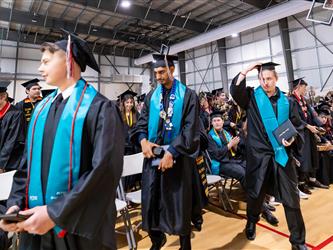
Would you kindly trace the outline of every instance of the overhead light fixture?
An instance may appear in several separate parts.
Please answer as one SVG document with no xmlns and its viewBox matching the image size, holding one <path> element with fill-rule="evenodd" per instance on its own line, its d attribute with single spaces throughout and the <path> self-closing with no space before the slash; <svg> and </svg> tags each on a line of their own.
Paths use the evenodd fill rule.
<svg viewBox="0 0 333 250">
<path fill-rule="evenodd" d="M 32 22 L 35 23 L 38 21 L 36 19 L 32 19 Z"/>
<path fill-rule="evenodd" d="M 94 27 L 92 31 L 94 32 L 96 32 L 99 31 L 95 28 Z"/>
<path fill-rule="evenodd" d="M 234 38 L 238 37 L 238 33 L 234 33 L 230 36 Z"/>
<path fill-rule="evenodd" d="M 121 7 L 125 8 L 129 8 L 131 6 L 131 2 L 127 0 L 123 0 L 120 5 L 121 5 Z"/>
</svg>

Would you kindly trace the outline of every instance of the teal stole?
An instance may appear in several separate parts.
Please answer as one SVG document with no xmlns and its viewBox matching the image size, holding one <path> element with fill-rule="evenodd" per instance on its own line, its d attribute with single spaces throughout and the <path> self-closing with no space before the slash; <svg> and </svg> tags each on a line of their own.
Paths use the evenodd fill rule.
<svg viewBox="0 0 333 250">
<path fill-rule="evenodd" d="M 85 119 L 91 104 L 97 92 L 92 86 L 87 84 L 82 78 L 77 83 L 64 109 L 58 124 L 55 136 L 54 141 L 50 164 L 48 179 L 45 196 L 43 195 L 41 178 L 43 137 L 45 124 L 53 99 L 58 94 L 56 90 L 38 104 L 33 113 L 29 126 L 27 142 L 28 162 L 28 174 L 26 208 L 30 208 L 50 204 L 55 200 L 70 190 L 77 182 L 79 178 L 81 149 L 82 133 Z M 59 237 L 63 237 L 66 232 L 57 226 L 53 229 Z"/>
<path fill-rule="evenodd" d="M 255 89 L 254 94 L 255 98 L 259 111 L 263 123 L 270 142 L 273 148 L 275 156 L 275 161 L 282 166 L 285 167 L 288 161 L 288 155 L 283 145 L 280 145 L 273 134 L 273 131 L 277 128 L 284 122 L 289 119 L 289 102 L 286 96 L 278 89 L 280 97 L 277 102 L 277 109 L 278 117 L 276 118 L 272 105 L 267 95 L 261 86 L 260 86 Z"/>
<path fill-rule="evenodd" d="M 175 137 L 177 137 L 181 129 L 181 125 L 183 106 L 184 98 L 186 90 L 186 86 L 175 78 L 173 84 L 176 84 L 176 88 L 175 95 L 176 97 L 174 101 L 173 111 L 173 115 L 171 119 L 173 126 L 171 131 L 170 136 L 164 136 L 164 144 L 166 145 L 170 144 Z M 158 84 L 157 88 L 154 91 L 151 97 L 150 102 L 149 110 L 148 131 L 148 140 L 151 142 L 156 142 L 157 138 L 158 128 L 160 117 L 160 97 L 162 90 L 161 84 Z M 167 130 L 166 132 L 168 135 L 169 133 Z"/>
<path fill-rule="evenodd" d="M 213 127 L 209 132 L 209 133 L 213 139 L 216 143 L 218 147 L 218 148 L 222 148 L 223 145 L 226 145 L 222 143 L 222 141 L 218 134 L 215 131 Z M 221 174 L 220 173 L 220 167 L 221 163 L 220 162 L 213 159 L 211 159 L 211 168 L 212 174 L 217 175 Z M 223 129 L 222 130 L 228 142 L 232 139 L 232 137 L 228 132 Z"/>
</svg>

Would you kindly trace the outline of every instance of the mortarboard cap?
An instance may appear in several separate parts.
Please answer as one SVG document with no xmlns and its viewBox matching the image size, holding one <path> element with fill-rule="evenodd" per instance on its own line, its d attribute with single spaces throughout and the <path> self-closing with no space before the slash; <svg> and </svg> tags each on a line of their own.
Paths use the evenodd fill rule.
<svg viewBox="0 0 333 250">
<path fill-rule="evenodd" d="M 40 91 L 42 92 L 42 97 L 45 98 L 46 97 L 50 94 L 56 90 L 57 89 L 44 89 Z"/>
<path fill-rule="evenodd" d="M 80 67 L 81 71 L 83 72 L 86 70 L 86 66 L 88 66 L 100 73 L 100 70 L 98 65 L 93 55 L 92 51 L 88 45 L 87 41 L 86 41 L 74 34 L 62 29 L 63 33 L 64 32 L 69 36 L 70 36 L 72 48 L 72 54 L 75 61 Z M 61 49 L 66 52 L 67 50 L 67 46 L 68 40 L 61 40 L 54 43 Z"/>
<path fill-rule="evenodd" d="M 144 94 L 137 96 L 137 101 L 138 103 L 143 102 L 146 96 L 145 92 Z"/>
<path fill-rule="evenodd" d="M 329 116 L 330 114 L 330 113 L 329 109 L 318 109 L 316 110 L 318 114 L 318 115 L 322 115 Z"/>
<path fill-rule="evenodd" d="M 7 88 L 11 81 L 0 81 L 0 93 L 3 93 L 7 91 Z"/>
<path fill-rule="evenodd" d="M 11 103 L 14 101 L 14 98 L 8 97 L 8 102 Z"/>
<path fill-rule="evenodd" d="M 288 83 L 292 83 L 292 85 L 294 89 L 299 85 L 308 85 L 303 79 L 305 78 L 303 77 L 296 79 Z"/>
<path fill-rule="evenodd" d="M 260 65 L 259 65 L 258 69 L 259 71 L 266 70 L 275 70 L 275 67 L 281 65 L 273 62 L 266 62 L 268 63 L 264 63 Z"/>
<path fill-rule="evenodd" d="M 221 93 L 222 91 L 223 93 L 223 88 L 217 88 L 219 89 L 214 89 L 212 92 L 213 95 L 217 95 Z"/>
<path fill-rule="evenodd" d="M 160 54 L 153 54 L 153 60 L 154 58 L 153 65 L 154 68 L 163 67 L 170 66 L 168 67 L 174 66 L 174 61 L 177 61 L 178 59 L 178 57 L 177 56 L 173 56 Z M 166 63 L 167 61 L 167 65 Z M 166 57 L 166 60 L 165 58 Z"/>
<path fill-rule="evenodd" d="M 137 94 L 137 93 L 134 92 L 128 89 L 129 90 L 127 90 L 119 95 L 118 98 L 123 99 L 126 97 L 124 96 L 132 96 L 133 98 L 138 95 Z"/>
<path fill-rule="evenodd" d="M 210 118 L 212 119 L 216 117 L 220 117 L 220 118 L 224 119 L 224 112 L 223 112 L 219 110 L 215 111 L 214 111 L 210 114 Z"/>
<path fill-rule="evenodd" d="M 25 82 L 21 84 L 22 86 L 29 90 L 30 88 L 37 85 L 39 86 L 38 81 L 39 83 L 39 79 L 36 78 Z"/>
</svg>

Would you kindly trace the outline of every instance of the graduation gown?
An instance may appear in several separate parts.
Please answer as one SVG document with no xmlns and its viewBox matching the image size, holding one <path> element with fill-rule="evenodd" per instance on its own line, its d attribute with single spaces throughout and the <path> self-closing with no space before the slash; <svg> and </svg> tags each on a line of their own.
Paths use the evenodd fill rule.
<svg viewBox="0 0 333 250">
<path fill-rule="evenodd" d="M 175 158 L 176 162 L 171 169 L 167 170 L 163 173 L 155 167 L 151 166 L 152 159 L 145 159 L 143 167 L 142 180 L 142 226 L 145 231 L 149 231 L 154 230 L 177 235 L 189 235 L 191 228 L 192 195 L 200 194 L 200 190 L 197 193 L 193 191 L 193 171 L 196 171 L 196 161 L 199 151 L 200 138 L 199 119 L 199 102 L 196 93 L 188 88 L 186 88 L 183 105 L 180 134 L 169 144 L 178 152 L 179 156 Z M 131 135 L 131 141 L 138 142 L 140 134 L 148 135 L 149 108 L 153 90 L 146 97 L 140 117 Z M 162 145 L 163 138 L 162 136 L 164 128 L 163 121 L 160 117 L 157 135 L 159 139 L 156 143 Z M 167 102 L 163 104 L 166 111 L 168 107 L 168 98 L 162 98 Z"/>
<path fill-rule="evenodd" d="M 213 138 L 209 133 L 208 136 L 208 150 L 210 157 L 216 161 L 220 162 L 220 174 L 230 177 L 235 178 L 240 181 L 243 187 L 245 187 L 245 177 L 246 161 L 243 160 L 243 155 L 239 152 L 242 152 L 241 147 L 243 139 L 239 143 L 236 151 L 234 157 L 231 152 L 227 146 L 228 143 L 225 137 L 220 134 L 223 132 L 219 132 L 219 137 L 222 143 L 222 147 L 219 147 Z"/>
<path fill-rule="evenodd" d="M 6 171 L 14 170 L 18 168 L 23 154 L 25 138 L 24 133 L 25 123 L 23 113 L 15 108 L 12 104 L 4 117 L 0 119 L 0 168 L 2 168 Z"/>
<path fill-rule="evenodd" d="M 254 89 L 246 86 L 246 78 L 237 86 L 236 85 L 239 74 L 232 80 L 230 91 L 233 98 L 242 109 L 246 110 L 247 114 L 247 121 L 246 158 L 247 165 L 246 170 L 246 186 L 248 194 L 251 198 L 256 199 L 259 194 L 263 184 L 266 178 L 266 174 L 268 170 L 272 171 L 273 178 L 268 193 L 274 196 L 288 206 L 288 207 L 299 208 L 299 197 L 297 193 L 297 179 L 293 157 L 294 154 L 299 154 L 299 150 L 303 143 L 303 139 L 299 136 L 296 137 L 296 141 L 289 147 L 285 148 L 289 157 L 288 164 L 284 167 L 280 166 L 274 159 L 274 152 L 264 127 L 254 95 Z M 297 111 L 295 103 L 289 100 L 289 118 L 297 130 L 300 131 L 303 129 L 300 118 Z M 293 191 L 293 195 L 289 194 Z M 272 105 L 275 110 L 274 105 Z"/>
<path fill-rule="evenodd" d="M 289 97 L 295 104 L 296 111 L 298 112 L 300 119 L 301 117 L 301 122 L 304 128 L 304 129 L 299 132 L 303 135 L 304 141 L 303 148 L 302 146 L 299 160 L 301 164 L 301 169 L 300 167 L 301 172 L 306 173 L 310 173 L 310 172 L 314 173 L 319 167 L 319 155 L 317 149 L 317 141 L 315 136 L 310 130 L 305 127 L 307 124 L 316 126 L 321 125 L 316 123 L 316 119 L 312 110 L 312 109 L 308 103 L 306 103 L 307 111 L 307 118 L 303 111 L 301 106 L 294 95 Z"/>
<path fill-rule="evenodd" d="M 131 129 L 136 125 L 134 124 L 130 127 L 125 120 L 124 122 L 124 126 L 123 130 L 125 139 L 125 155 L 135 154 L 136 153 L 140 152 L 140 150 L 137 146 L 137 145 L 130 142 L 130 133 Z M 136 119 L 137 122 L 139 118 L 139 113 L 137 112 L 135 113 Z"/>
<path fill-rule="evenodd" d="M 97 93 L 90 106 L 84 122 L 83 129 L 81 151 L 81 161 L 79 179 L 77 183 L 71 191 L 58 198 L 52 203 L 47 206 L 48 213 L 52 220 L 60 227 L 68 232 L 64 239 L 60 239 L 52 235 L 53 230 L 42 236 L 36 236 L 24 233 L 20 243 L 25 250 L 43 249 L 43 246 L 53 245 L 51 249 L 88 249 L 116 249 L 116 243 L 114 230 L 116 217 L 116 210 L 115 205 L 116 191 L 122 171 L 124 146 L 124 139 L 122 131 L 123 125 L 120 113 L 116 105 L 102 95 Z M 13 186 L 10 197 L 7 203 L 7 207 L 17 205 L 23 209 L 25 200 L 25 191 L 27 164 L 27 158 L 25 154 L 19 171 L 15 174 Z M 49 168 L 48 164 L 50 160 L 51 151 L 49 145 L 52 147 L 55 134 L 51 132 L 54 128 L 51 127 L 47 128 L 49 117 L 48 115 L 44 132 L 49 131 L 49 133 L 44 133 L 43 137 L 42 178 L 42 183 L 47 183 Z M 60 104 L 58 109 L 62 112 L 68 98 Z M 55 116 L 54 127 L 59 123 L 59 116 Z M 43 190 L 45 194 L 45 186 Z"/>
<path fill-rule="evenodd" d="M 41 97 L 39 98 L 38 98 L 36 102 L 30 102 L 32 101 L 28 98 L 25 98 L 25 99 L 17 103 L 16 103 L 15 107 L 23 112 L 27 123 L 28 124 L 31 118 L 31 116 L 35 107 L 42 99 Z"/>
</svg>

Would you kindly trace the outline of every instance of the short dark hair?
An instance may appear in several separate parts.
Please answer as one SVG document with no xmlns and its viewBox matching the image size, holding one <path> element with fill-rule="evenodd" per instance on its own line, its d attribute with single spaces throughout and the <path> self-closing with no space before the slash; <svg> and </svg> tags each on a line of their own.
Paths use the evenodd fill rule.
<svg viewBox="0 0 333 250">
<path fill-rule="evenodd" d="M 54 43 L 49 42 L 45 42 L 41 45 L 40 50 L 41 52 L 45 52 L 46 50 L 53 54 L 54 53 L 57 51 L 61 50 L 59 46 L 58 46 Z"/>
</svg>

